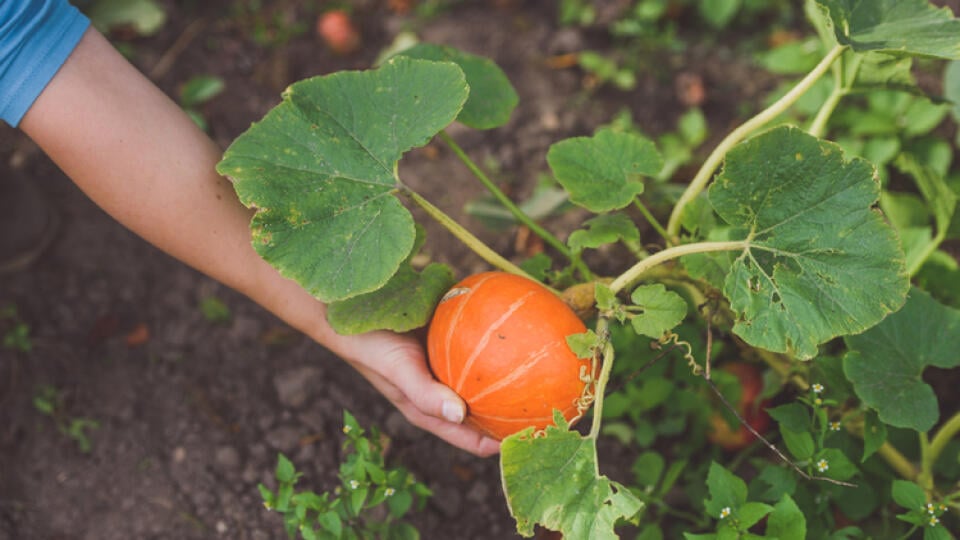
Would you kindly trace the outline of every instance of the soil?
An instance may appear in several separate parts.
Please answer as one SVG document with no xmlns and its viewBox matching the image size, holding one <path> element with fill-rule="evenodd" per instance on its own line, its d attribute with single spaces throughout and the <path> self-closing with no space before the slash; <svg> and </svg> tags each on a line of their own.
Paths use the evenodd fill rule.
<svg viewBox="0 0 960 540">
<path fill-rule="evenodd" d="M 280 517 L 262 508 L 257 483 L 272 485 L 277 452 L 288 454 L 304 475 L 299 486 L 321 492 L 336 486 L 343 408 L 352 412 L 363 425 L 377 425 L 391 438 L 389 461 L 407 467 L 435 492 L 424 510 L 409 518 L 425 538 L 498 539 L 516 537 L 500 488 L 497 458 L 480 459 L 453 448 L 412 426 L 354 371 L 319 345 L 297 334 L 252 302 L 162 253 L 115 222 L 86 197 L 23 135 L 5 126 L 0 131 L 0 175 L 38 185 L 60 217 L 59 233 L 51 246 L 31 268 L 0 278 L 0 306 L 13 304 L 30 330 L 31 352 L 0 348 L 0 539 L 284 539 Z M 450 45 L 492 58 L 505 70 L 521 97 L 509 125 L 483 133 L 454 126 L 449 132 L 479 164 L 495 163 L 506 188 L 523 197 L 546 168 L 544 157 L 550 144 L 567 136 L 588 134 L 624 106 L 632 110 L 635 122 L 651 135 L 669 131 L 686 107 L 683 81 L 700 81 L 706 93 L 702 106 L 716 137 L 756 104 L 774 82 L 752 70 L 750 60 L 734 47 L 712 42 L 657 56 L 639 76 L 638 88 L 630 94 L 605 87 L 587 91 L 581 70 L 551 67 L 548 58 L 586 48 L 602 50 L 613 46 L 602 34 L 587 29 L 559 28 L 553 2 L 486 1 L 458 2 L 429 19 L 396 13 L 384 2 L 353 2 L 363 37 L 361 50 L 343 57 L 329 52 L 312 33 L 313 16 L 305 18 L 309 31 L 265 45 L 251 38 L 257 20 L 236 7 L 250 2 L 192 2 L 164 2 L 169 21 L 152 37 L 113 35 L 132 55 L 132 61 L 173 97 L 191 76 L 209 74 L 224 78 L 227 90 L 201 108 L 213 138 L 224 147 L 279 100 L 279 92 L 292 81 L 341 69 L 366 69 L 401 30 L 414 29 L 422 40 Z M 487 231 L 461 209 L 482 190 L 447 149 L 433 145 L 413 152 L 402 162 L 401 176 L 417 190 L 475 230 L 496 249 L 509 256 L 518 256 L 517 232 Z M 87 452 L 57 428 L 57 419 L 40 412 L 32 403 L 45 386 L 55 388 L 62 401 L 59 420 L 85 418 L 96 422 Z M 441 229 L 429 226 L 427 251 L 432 259 L 452 265 L 461 276 L 486 266 Z M 605 449 L 604 472 L 625 479 L 634 456 L 623 450 Z M 221 323 L 205 317 L 199 306 L 213 297 L 228 306 L 230 319 Z M 291 25 L 305 12 L 295 2 L 278 2 L 269 11 Z M 583 217 L 569 212 L 551 225 L 568 228 Z"/>
</svg>

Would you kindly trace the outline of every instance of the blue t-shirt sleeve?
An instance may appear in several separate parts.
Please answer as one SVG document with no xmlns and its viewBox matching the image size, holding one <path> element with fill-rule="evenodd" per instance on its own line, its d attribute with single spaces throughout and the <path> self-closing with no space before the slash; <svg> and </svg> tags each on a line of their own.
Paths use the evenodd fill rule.
<svg viewBox="0 0 960 540">
<path fill-rule="evenodd" d="M 66 0 L 0 0 L 0 118 L 12 126 L 16 126 L 74 49 L 89 25 L 89 20 Z"/>
</svg>

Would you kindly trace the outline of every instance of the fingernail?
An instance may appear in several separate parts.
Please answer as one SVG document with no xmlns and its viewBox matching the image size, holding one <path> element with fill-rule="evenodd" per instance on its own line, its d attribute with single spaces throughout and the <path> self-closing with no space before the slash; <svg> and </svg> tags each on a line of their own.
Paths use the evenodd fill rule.
<svg viewBox="0 0 960 540">
<path fill-rule="evenodd" d="M 448 421 L 459 424 L 463 422 L 464 418 L 464 412 L 463 408 L 460 404 L 453 401 L 443 401 L 441 412 L 443 417 Z"/>
</svg>

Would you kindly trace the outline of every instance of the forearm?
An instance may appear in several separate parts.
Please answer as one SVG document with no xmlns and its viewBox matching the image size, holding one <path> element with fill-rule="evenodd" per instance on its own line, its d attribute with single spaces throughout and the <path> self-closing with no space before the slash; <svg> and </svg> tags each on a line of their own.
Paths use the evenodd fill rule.
<svg viewBox="0 0 960 540">
<path fill-rule="evenodd" d="M 23 119 L 21 127 L 91 199 L 120 222 L 156 246 L 189 265 L 248 296 L 295 327 L 328 345 L 335 337 L 323 323 L 323 306 L 296 284 L 285 279 L 261 259 L 251 247 L 249 229 L 250 212 L 240 204 L 229 182 L 214 171 L 222 151 L 182 112 L 180 108 L 134 68 L 95 30 L 90 30 Z"/>
</svg>

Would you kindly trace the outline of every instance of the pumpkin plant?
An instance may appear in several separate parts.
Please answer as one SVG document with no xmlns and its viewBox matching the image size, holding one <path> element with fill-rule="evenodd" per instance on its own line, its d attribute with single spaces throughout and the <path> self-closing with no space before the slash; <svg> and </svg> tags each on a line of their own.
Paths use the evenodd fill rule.
<svg viewBox="0 0 960 540">
<path fill-rule="evenodd" d="M 902 238 L 878 208 L 882 188 L 874 165 L 822 137 L 838 104 L 864 85 L 901 87 L 901 80 L 877 75 L 886 60 L 909 63 L 913 57 L 960 59 L 960 21 L 923 0 L 810 0 L 806 10 L 824 46 L 822 58 L 789 91 L 723 138 L 691 179 L 660 177 L 665 165 L 655 142 L 634 133 L 609 129 L 556 142 L 547 153 L 547 165 L 571 202 L 593 216 L 564 241 L 525 214 L 444 130 L 454 121 L 479 130 L 505 125 L 519 98 L 502 71 L 488 59 L 440 45 L 417 44 L 367 71 L 345 71 L 296 82 L 285 91 L 281 102 L 231 144 L 217 170 L 232 179 L 242 203 L 257 210 L 251 222 L 253 244 L 262 257 L 329 306 L 329 321 L 341 333 L 358 333 L 380 328 L 402 332 L 426 326 L 436 310 L 429 351 L 434 372 L 470 401 L 476 424 L 500 437 L 506 426 L 483 423 L 484 415 L 501 416 L 542 381 L 529 382 L 523 372 L 536 369 L 530 355 L 553 346 L 562 357 L 555 375 L 567 377 L 546 423 L 546 409 L 518 412 L 530 426 L 503 438 L 500 460 L 504 492 L 519 533 L 529 537 L 537 524 L 576 539 L 614 538 L 618 523 L 639 519 L 645 506 L 640 494 L 600 473 L 597 452 L 608 382 L 618 354 L 610 335 L 625 329 L 661 347 L 681 348 L 692 372 L 710 380 L 710 340 L 716 334 L 767 363 L 780 374 L 780 384 L 811 390 L 807 366 L 841 354 L 840 368 L 829 371 L 853 388 L 843 425 L 869 442 L 906 481 L 915 482 L 928 500 L 955 503 L 960 495 L 934 482 L 932 465 L 960 427 L 960 415 L 942 424 L 931 441 L 927 434 L 940 423 L 936 400 L 920 376 L 925 367 L 951 368 L 960 365 L 960 313 L 911 286 L 911 276 L 938 247 L 929 245 L 907 265 Z M 449 147 L 514 218 L 542 238 L 550 254 L 518 264 L 496 252 L 399 178 L 398 163 L 405 153 L 436 138 Z M 777 452 L 802 479 L 831 482 L 842 490 L 859 469 L 830 445 L 827 410 L 839 403 L 781 410 L 777 417 L 791 456 Z M 720 539 L 752 532 L 765 517 L 768 536 L 788 534 L 804 516 L 788 491 L 767 503 L 749 501 L 744 482 L 713 466 L 705 509 Z M 525 281 L 521 292 L 503 274 L 474 276 L 456 287 L 453 269 L 434 263 L 418 269 L 411 262 L 426 240 L 406 204 L 419 206 L 496 269 Z M 589 330 L 549 306 L 521 316 L 529 279 L 556 289 L 577 287 L 580 313 L 591 312 Z M 915 431 L 925 451 L 917 469 L 877 430 L 863 432 L 865 417 Z M 808 126 L 791 123 L 786 113 L 819 81 L 830 79 L 835 87 Z M 936 201 L 936 227 L 947 227 L 957 202 L 942 178 L 924 169 L 922 191 Z M 588 249 L 620 243 L 635 257 L 612 275 L 599 275 L 584 256 Z M 500 375 L 476 370 L 480 351 L 496 347 L 502 362 L 516 364 Z M 663 224 L 644 196 L 669 194 L 677 184 L 682 188 Z M 491 279 L 504 281 L 488 307 L 469 317 L 464 306 L 479 300 Z M 693 345 L 702 335 L 684 335 L 693 320 L 706 324 L 706 350 Z M 569 427 L 592 400 L 592 419 L 582 432 Z M 660 238 L 643 238 L 636 219 Z M 553 294 L 540 287 L 534 294 L 544 302 Z"/>
</svg>

